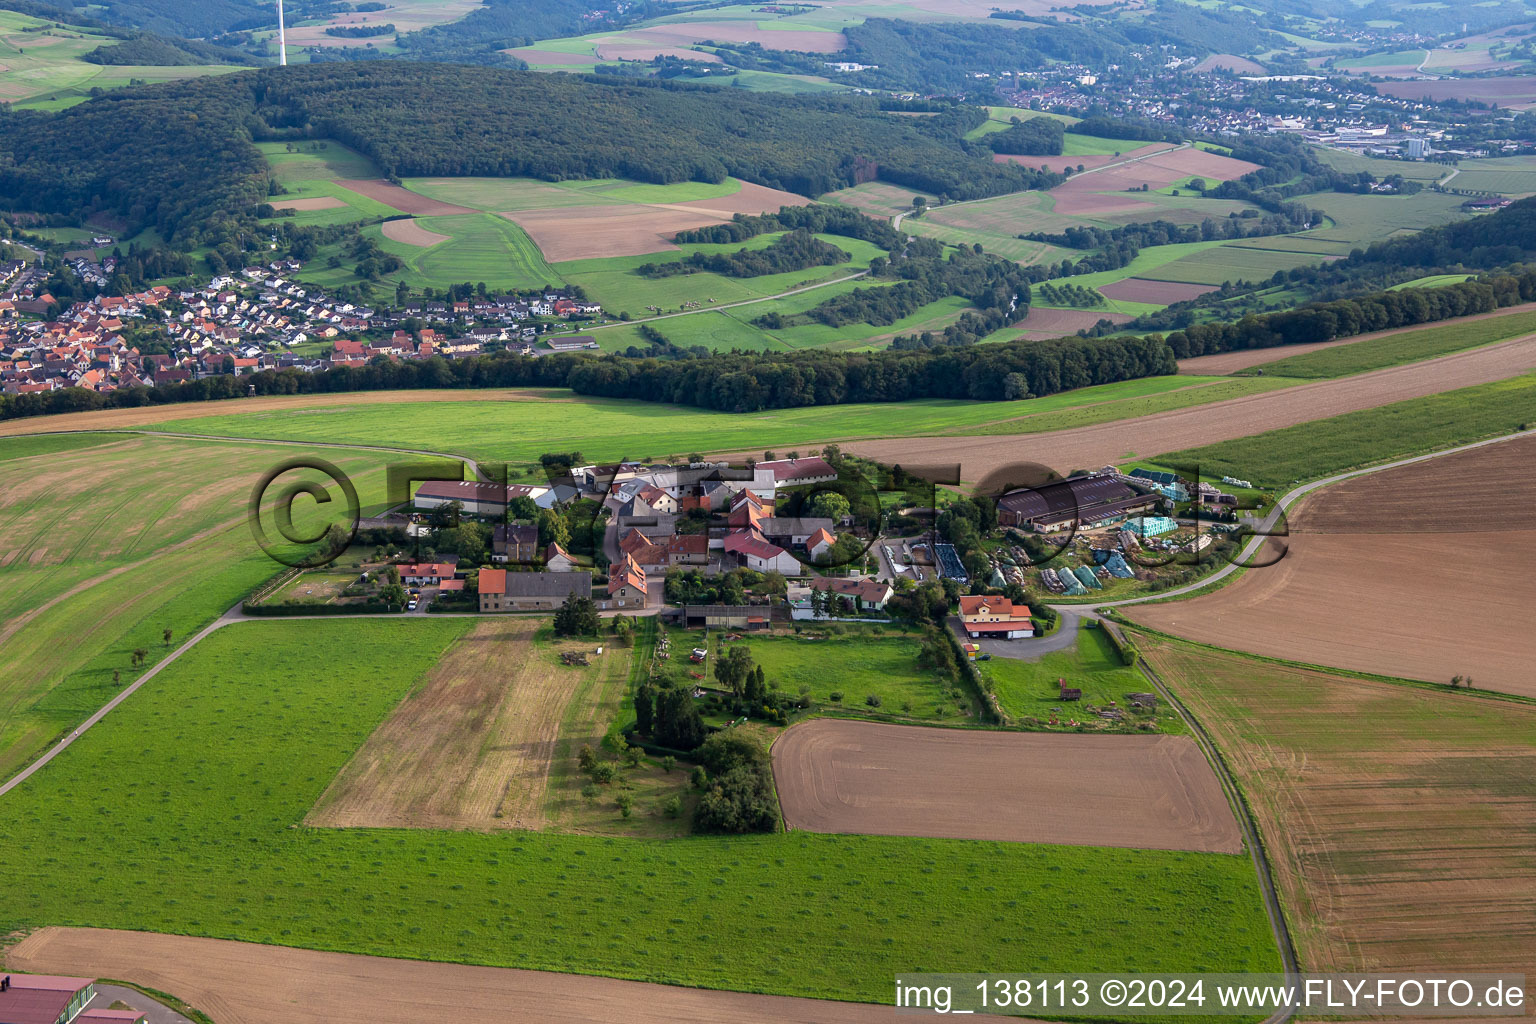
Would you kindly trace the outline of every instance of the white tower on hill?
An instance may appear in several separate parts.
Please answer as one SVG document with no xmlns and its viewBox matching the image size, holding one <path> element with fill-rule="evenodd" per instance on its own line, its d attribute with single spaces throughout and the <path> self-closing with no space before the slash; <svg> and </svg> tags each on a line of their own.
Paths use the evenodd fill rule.
<svg viewBox="0 0 1536 1024">
<path fill-rule="evenodd" d="M 286 52 L 285 29 L 284 19 L 283 0 L 277 0 L 277 10 L 279 26 L 279 49 L 280 65 L 287 65 Z"/>
</svg>

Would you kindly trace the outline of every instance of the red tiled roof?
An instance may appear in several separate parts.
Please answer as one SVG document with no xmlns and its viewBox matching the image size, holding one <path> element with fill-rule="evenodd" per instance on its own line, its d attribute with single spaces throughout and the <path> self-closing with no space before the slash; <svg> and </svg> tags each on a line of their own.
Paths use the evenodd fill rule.
<svg viewBox="0 0 1536 1024">
<path fill-rule="evenodd" d="M 501 569 L 482 569 L 479 573 L 479 594 L 501 595 L 506 593 L 506 584 L 507 570 Z"/>
</svg>

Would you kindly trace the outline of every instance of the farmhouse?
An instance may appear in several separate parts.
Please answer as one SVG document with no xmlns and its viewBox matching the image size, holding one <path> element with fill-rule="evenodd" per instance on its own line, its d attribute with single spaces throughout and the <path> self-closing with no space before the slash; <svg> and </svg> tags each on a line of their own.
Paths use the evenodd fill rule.
<svg viewBox="0 0 1536 1024">
<path fill-rule="evenodd" d="M 618 607 L 644 606 L 647 599 L 647 587 L 646 574 L 632 556 L 626 554 L 622 562 L 613 567 L 607 589 L 609 600 L 616 603 Z"/>
<path fill-rule="evenodd" d="M 837 471 L 822 457 L 804 458 L 768 461 L 757 463 L 754 468 L 758 471 L 769 471 L 777 488 L 835 481 L 837 477 Z"/>
<path fill-rule="evenodd" d="M 538 551 L 538 528 L 532 525 L 506 524 L 498 524 L 492 531 L 492 560 L 500 562 L 532 563 Z"/>
<path fill-rule="evenodd" d="M 1153 510 L 1162 499 L 1157 495 L 1140 493 L 1116 477 L 1082 475 L 1050 483 L 1038 488 L 1023 488 L 1006 493 L 998 501 L 998 518 L 1001 525 L 1028 528 L 1040 532 L 1106 525 Z"/>
<path fill-rule="evenodd" d="M 727 556 L 734 556 L 742 566 L 761 572 L 777 571 L 787 575 L 801 575 L 803 570 L 796 558 L 784 549 L 768 541 L 754 529 L 743 529 L 731 533 L 724 539 L 723 550 Z"/>
<path fill-rule="evenodd" d="M 402 582 L 409 585 L 436 585 L 445 580 L 450 580 L 455 577 L 457 569 L 456 565 L 440 563 L 423 563 L 419 564 L 402 564 L 398 568 Z"/>
<path fill-rule="evenodd" d="M 479 608 L 481 612 L 540 611 L 558 609 L 569 597 L 591 597 L 592 575 L 586 572 L 511 572 L 500 569 L 482 569 L 479 574 Z"/>
<path fill-rule="evenodd" d="M 1028 606 L 1014 605 L 1009 598 L 993 596 L 963 596 L 959 599 L 962 624 L 968 636 L 975 638 L 1011 639 L 1033 637 L 1034 631 Z"/>
<path fill-rule="evenodd" d="M 419 508 L 429 509 L 446 506 L 453 502 L 459 502 L 465 512 L 478 515 L 504 515 L 513 499 L 527 497 L 542 509 L 552 508 L 556 501 L 552 489 L 546 486 L 530 485 L 504 485 L 469 481 L 430 481 L 422 484 L 417 490 L 414 503 Z"/>
<path fill-rule="evenodd" d="M 825 577 L 819 577 L 811 582 L 810 589 L 831 593 L 854 600 L 865 609 L 882 610 L 893 593 L 891 586 L 885 582 L 874 579 L 860 579 Z"/>
<path fill-rule="evenodd" d="M 759 519 L 756 525 L 765 538 L 779 546 L 788 547 L 806 547 L 813 535 L 822 534 L 831 538 L 835 524 L 831 519 L 815 517 L 798 518 L 794 517 L 775 517 L 771 516 Z"/>
</svg>

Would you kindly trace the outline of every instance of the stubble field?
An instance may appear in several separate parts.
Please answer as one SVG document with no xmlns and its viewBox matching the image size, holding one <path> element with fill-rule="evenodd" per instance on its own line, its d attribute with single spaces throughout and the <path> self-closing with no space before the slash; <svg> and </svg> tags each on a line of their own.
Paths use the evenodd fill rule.
<svg viewBox="0 0 1536 1024">
<path fill-rule="evenodd" d="M 1530 468 L 1536 453 L 1536 437 L 1526 437 L 1346 481 L 1316 494 L 1292 517 L 1286 555 L 1277 565 L 1251 570 L 1230 587 L 1192 600 L 1128 608 L 1132 620 L 1197 641 L 1298 661 L 1441 683 L 1457 675 L 1471 676 L 1478 687 L 1536 697 L 1536 637 L 1527 624 L 1536 595 L 1536 480 Z"/>
<path fill-rule="evenodd" d="M 616 703 L 628 681 L 629 649 L 612 647 L 587 668 L 566 667 L 558 661 L 559 650 L 592 649 L 592 644 L 534 638 L 542 620 L 521 615 L 479 620 L 415 690 L 366 741 L 324 793 L 305 821 L 317 827 L 513 828 L 536 829 L 547 825 L 546 796 L 551 770 L 571 702 L 592 687 L 599 691 L 597 705 Z M 603 725 L 583 722 L 581 741 L 600 743 Z"/>
<path fill-rule="evenodd" d="M 1531 705 L 1478 695 L 1350 678 L 1142 637 L 1142 652 L 1213 735 L 1257 818 L 1305 970 L 1375 972 L 1530 971 L 1530 950 L 1536 946 L 1536 864 L 1529 855 L 1529 838 L 1536 821 L 1536 710 Z"/>
<path fill-rule="evenodd" d="M 963 731 L 827 719 L 795 724 L 772 747 L 775 780 L 787 827 L 819 832 L 948 837 L 1077 845 L 1240 853 L 1242 838 L 1218 781 L 1197 745 L 1188 736 L 1109 736 Z"/>
</svg>

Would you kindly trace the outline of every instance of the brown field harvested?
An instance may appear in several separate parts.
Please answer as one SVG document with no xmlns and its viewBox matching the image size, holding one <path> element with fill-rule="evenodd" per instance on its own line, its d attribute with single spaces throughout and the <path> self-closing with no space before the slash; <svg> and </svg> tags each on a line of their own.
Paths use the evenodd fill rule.
<svg viewBox="0 0 1536 1024">
<path fill-rule="evenodd" d="M 629 662 L 627 649 L 611 648 L 588 669 L 559 665 L 559 649 L 591 651 L 591 644 L 579 642 L 535 643 L 534 632 L 545 620 L 522 616 L 482 620 L 446 654 L 421 687 L 405 699 L 352 757 L 307 816 L 306 824 L 319 827 L 519 828 L 534 829 L 546 826 L 545 796 L 554 757 L 572 697 L 588 679 L 625 680 Z"/>
<path fill-rule="evenodd" d="M 1126 301 L 1169 305 L 1177 302 L 1190 300 L 1209 292 L 1218 290 L 1216 286 L 1147 280 L 1138 278 L 1128 278 L 1101 287 L 1099 291 L 1107 298 L 1117 301 Z"/>
<path fill-rule="evenodd" d="M 1026 318 L 1014 326 L 1022 329 L 1019 336 L 1037 340 L 1044 340 L 1076 334 L 1077 331 L 1092 327 L 1101 319 L 1108 319 L 1116 323 L 1128 322 L 1131 318 L 1125 315 L 1099 310 L 1085 310 L 1046 308 L 1032 306 Z"/>
<path fill-rule="evenodd" d="M 649 43 L 611 42 L 599 42 L 597 46 L 597 57 L 606 60 L 621 60 L 648 61 L 660 56 L 672 57 L 697 62 L 721 62 L 721 58 L 714 53 L 677 46 Z"/>
<path fill-rule="evenodd" d="M 678 231 L 729 221 L 737 212 L 752 214 L 775 211 L 784 206 L 806 205 L 811 201 L 804 197 L 743 181 L 738 192 L 719 198 L 668 204 L 614 204 L 505 212 L 500 214 L 524 228 L 550 262 L 648 253 L 677 249 L 671 240 Z"/>
<path fill-rule="evenodd" d="M 386 237 L 404 244 L 420 247 L 430 247 L 450 240 L 450 236 L 446 236 L 427 229 L 417 220 L 391 220 L 383 222 L 380 229 Z"/>
<path fill-rule="evenodd" d="M 331 25 L 394 24 L 398 32 L 407 32 L 460 19 L 481 6 L 481 0 L 409 0 L 404 1 L 387 2 L 385 10 L 369 12 L 350 11 L 333 16 L 322 24 L 289 27 L 287 31 L 288 44 L 292 46 L 344 46 L 365 44 L 371 42 L 378 46 L 393 42 L 394 36 L 360 38 L 332 37 L 324 34 L 324 29 Z"/>
<path fill-rule="evenodd" d="M 1261 64 L 1244 57 L 1231 54 L 1212 54 L 1201 61 L 1192 69 L 1196 72 L 1207 72 L 1219 69 L 1231 71 L 1241 75 L 1264 75 L 1268 72 Z"/>
<path fill-rule="evenodd" d="M 346 207 L 346 203 L 338 198 L 327 196 L 305 198 L 275 201 L 270 204 L 274 209 L 302 211 L 328 209 Z"/>
<path fill-rule="evenodd" d="M 1096 466 L 1198 446 L 1465 387 L 1507 379 L 1536 367 L 1536 336 L 1528 336 L 1430 360 L 1183 409 L 1149 415 L 1137 419 L 1035 434 L 909 438 L 848 442 L 843 448 L 867 457 L 909 465 L 962 463 L 965 481 L 980 480 L 992 471 L 1023 460 L 1035 461 L 1065 470 L 1080 466 Z"/>
<path fill-rule="evenodd" d="M 340 180 L 338 184 L 371 199 L 384 203 L 404 213 L 416 216 L 435 216 L 474 213 L 479 212 L 473 209 L 435 200 L 382 180 Z"/>
<path fill-rule="evenodd" d="M 923 221 L 960 229 L 993 233 L 1019 234 L 1033 232 L 1059 232 L 1082 223 L 1075 218 L 1062 216 L 1053 211 L 1050 196 L 1038 191 L 1024 191 L 981 201 L 932 207 L 922 216 Z"/>
<path fill-rule="evenodd" d="M 172 420 L 285 410 L 294 412 L 338 405 L 415 402 L 528 401 L 573 402 L 569 394 L 533 389 L 430 389 L 414 391 L 393 391 L 291 396 L 261 396 L 229 400 L 58 414 L 0 421 L 0 437 L 52 432 L 149 428 Z"/>
<path fill-rule="evenodd" d="M 1075 190 L 1067 190 L 1072 181 L 1051 190 L 1055 213 L 1068 217 L 1102 218 L 1106 215 L 1129 215 L 1142 216 L 1154 214 L 1162 208 L 1158 205 L 1136 198 L 1130 192 L 1100 193 L 1091 191 L 1086 187 Z M 1099 178 L 1099 174 L 1082 178 L 1086 182 Z"/>
<path fill-rule="evenodd" d="M 1536 598 L 1536 475 L 1531 470 L 1536 438 L 1523 438 L 1347 481 L 1308 498 L 1292 520 L 1287 556 L 1275 566 L 1251 571 L 1230 587 L 1195 600 L 1127 608 L 1134 621 L 1201 642 L 1292 660 L 1440 683 L 1458 674 L 1471 675 L 1478 687 L 1536 697 L 1536 632 L 1528 627 Z"/>
<path fill-rule="evenodd" d="M 1536 815 L 1536 708 L 1501 699 L 1345 677 L 1142 637 L 1142 652 L 1214 737 L 1259 822 L 1304 969 L 1317 972 L 1441 973 L 1463 971 L 1531 972 L 1531 951 L 1536 948 L 1536 859 L 1529 853 Z"/>
<path fill-rule="evenodd" d="M 1513 109 L 1523 109 L 1536 103 L 1536 76 L 1504 76 L 1487 78 L 1393 81 L 1379 83 L 1376 87 L 1380 93 L 1406 99 L 1424 99 L 1437 102 L 1449 99 L 1473 100 Z"/>
<path fill-rule="evenodd" d="M 814 53 L 834 53 L 847 47 L 847 39 L 841 32 L 759 28 L 756 22 L 738 21 L 715 22 L 701 21 L 671 23 L 625 32 L 619 41 L 629 43 L 658 45 L 666 47 L 683 47 L 708 40 L 739 43 L 761 43 L 765 48 Z"/>
<path fill-rule="evenodd" d="M 570 54 L 536 49 L 532 47 L 519 47 L 501 51 L 524 61 L 532 67 L 571 65 L 595 65 L 598 61 L 598 57 L 587 54 Z"/>
<path fill-rule="evenodd" d="M 1123 199 L 1118 194 L 1145 185 L 1154 190 L 1164 188 L 1192 175 L 1198 175 L 1214 181 L 1236 178 L 1256 169 L 1257 165 L 1193 148 L 1176 149 L 1165 144 L 1152 144 L 1127 152 L 1120 160 L 1128 162 L 1076 176 L 1051 190 L 1051 195 L 1057 197 L 1057 213 L 1097 213 L 1122 212 L 1135 206 L 1063 209 L 1062 200 L 1088 193 L 1111 193 L 1099 199 Z"/>
<path fill-rule="evenodd" d="M 993 154 L 993 161 L 1000 163 L 1014 163 L 1031 167 L 1045 166 L 1051 170 L 1059 172 L 1069 168 L 1075 169 L 1080 165 L 1086 170 L 1095 168 L 1124 159 L 1111 154 L 1075 155 L 1071 156 L 1002 154 Z"/>
<path fill-rule="evenodd" d="M 1042 843 L 1237 853 L 1243 849 L 1239 829 L 1215 775 L 1194 740 L 1185 736 L 1124 736 L 963 731 L 820 718 L 791 727 L 772 746 L 774 775 L 787 827 L 819 832 L 926 836 Z"/>
<path fill-rule="evenodd" d="M 705 990 L 567 974 L 343 954 L 193 937 L 98 929 L 48 927 L 33 933 L 5 953 L 6 968 L 15 971 L 121 978 L 175 995 L 222 1024 L 455 1024 L 467 1020 L 536 1024 L 673 1024 L 679 1020 L 738 1024 L 795 1021 L 804 1024 L 885 1024 L 893 1013 L 888 1006 Z"/>
</svg>

